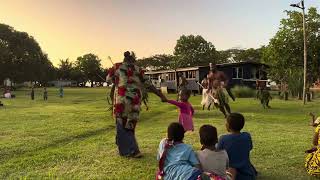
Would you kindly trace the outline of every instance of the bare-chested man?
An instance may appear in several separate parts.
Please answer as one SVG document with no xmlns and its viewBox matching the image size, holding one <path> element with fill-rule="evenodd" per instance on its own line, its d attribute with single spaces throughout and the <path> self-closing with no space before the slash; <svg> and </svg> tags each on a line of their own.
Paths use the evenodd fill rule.
<svg viewBox="0 0 320 180">
<path fill-rule="evenodd" d="M 223 91 L 224 87 L 226 89 L 229 95 L 233 100 L 234 102 L 235 98 L 231 92 L 230 88 L 228 86 L 228 79 L 224 72 L 220 71 L 218 71 L 216 67 L 210 64 L 210 71 L 208 75 L 209 85 L 209 92 L 212 93 L 213 97 L 217 99 L 218 100 L 218 104 L 217 102 L 214 103 L 216 107 L 218 107 L 222 113 L 226 116 L 227 116 L 226 110 L 230 115 L 231 111 L 230 107 L 228 103 L 228 99 L 225 95 Z"/>
</svg>

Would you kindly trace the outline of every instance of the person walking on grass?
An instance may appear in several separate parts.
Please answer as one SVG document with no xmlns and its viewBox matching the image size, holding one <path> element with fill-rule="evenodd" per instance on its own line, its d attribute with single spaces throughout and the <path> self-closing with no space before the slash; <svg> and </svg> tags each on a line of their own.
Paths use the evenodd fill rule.
<svg viewBox="0 0 320 180">
<path fill-rule="evenodd" d="M 34 91 L 34 87 L 32 87 L 31 90 L 31 94 L 30 94 L 31 96 L 31 100 L 34 100 L 35 92 Z"/>
<path fill-rule="evenodd" d="M 44 88 L 43 97 L 44 101 L 47 101 L 48 99 L 48 92 L 45 86 Z"/>
<path fill-rule="evenodd" d="M 59 94 L 60 98 L 63 98 L 64 94 L 63 86 L 60 86 L 59 90 Z"/>
<path fill-rule="evenodd" d="M 139 119 L 141 104 L 143 93 L 142 91 L 144 87 L 158 96 L 164 101 L 166 99 L 162 93 L 156 89 L 144 74 L 144 72 L 141 68 L 136 65 L 136 61 L 133 55 L 128 51 L 124 53 L 124 59 L 122 63 L 118 63 L 108 70 L 107 82 L 114 84 L 113 107 L 113 115 L 116 120 L 116 142 L 120 156 L 138 158 L 142 156 L 137 143 L 135 135 L 135 131 L 136 125 Z"/>
</svg>

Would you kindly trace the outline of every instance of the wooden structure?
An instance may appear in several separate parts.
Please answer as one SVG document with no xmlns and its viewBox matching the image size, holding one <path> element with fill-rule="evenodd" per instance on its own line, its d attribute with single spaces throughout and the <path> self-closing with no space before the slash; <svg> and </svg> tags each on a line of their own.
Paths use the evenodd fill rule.
<svg viewBox="0 0 320 180">
<path fill-rule="evenodd" d="M 144 73 L 149 76 L 150 79 L 155 86 L 160 89 L 162 87 L 167 87 L 168 91 L 176 91 L 177 87 L 177 84 L 179 84 L 179 79 L 177 75 L 178 73 L 182 73 L 184 77 L 186 77 L 188 84 L 187 88 L 193 91 L 199 92 L 200 88 L 197 82 L 201 82 L 205 76 L 206 77 L 209 72 L 209 66 L 194 66 L 196 67 L 181 68 L 174 70 L 150 71 Z M 228 76 L 229 80 L 228 86 L 232 87 L 236 85 L 247 86 L 252 88 L 256 88 L 256 80 L 263 80 L 267 81 L 267 76 L 266 69 L 269 67 L 266 65 L 261 63 L 249 62 L 241 62 L 237 63 L 216 64 L 217 69 L 224 72 Z"/>
</svg>

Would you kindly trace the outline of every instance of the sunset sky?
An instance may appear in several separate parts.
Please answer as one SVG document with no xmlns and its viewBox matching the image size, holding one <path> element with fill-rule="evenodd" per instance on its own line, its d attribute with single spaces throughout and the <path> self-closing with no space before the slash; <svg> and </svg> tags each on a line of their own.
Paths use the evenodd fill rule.
<svg viewBox="0 0 320 180">
<path fill-rule="evenodd" d="M 0 23 L 5 23 L 20 31 L 24 31 L 35 37 L 54 65 L 58 64 L 59 59 L 69 58 L 74 61 L 78 56 L 88 53 L 94 53 L 101 58 L 104 67 L 111 66 L 106 57 L 111 56 L 114 61 L 120 61 L 125 50 L 135 51 L 138 57 L 147 57 L 151 55 L 166 53 L 172 54 L 177 39 L 183 34 L 201 35 L 207 40 L 213 43 L 218 50 L 222 50 L 234 47 L 249 48 L 256 48 L 267 44 L 269 40 L 275 33 L 279 26 L 280 19 L 285 16 L 284 10 L 292 10 L 289 4 L 300 2 L 298 0 L 183 0 L 1 0 L 0 9 Z M 320 11 L 320 0 L 306 0 L 306 7 L 315 6 Z"/>
</svg>

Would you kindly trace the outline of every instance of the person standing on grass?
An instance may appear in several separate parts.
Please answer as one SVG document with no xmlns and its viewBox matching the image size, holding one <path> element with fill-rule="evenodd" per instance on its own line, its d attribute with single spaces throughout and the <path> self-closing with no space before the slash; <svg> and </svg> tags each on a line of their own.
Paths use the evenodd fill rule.
<svg viewBox="0 0 320 180">
<path fill-rule="evenodd" d="M 194 114 L 194 110 L 192 106 L 189 102 L 190 94 L 191 96 L 191 91 L 189 90 L 183 89 L 185 90 L 181 90 L 179 94 L 179 102 L 174 100 L 168 100 L 167 102 L 176 106 L 180 109 L 179 119 L 179 123 L 183 126 L 185 131 L 193 131 L 194 129 L 193 121 L 192 119 Z"/>
<path fill-rule="evenodd" d="M 137 143 L 135 136 L 135 131 L 136 125 L 138 121 L 141 107 L 142 91 L 144 87 L 158 96 L 164 101 L 167 100 L 162 93 L 156 89 L 144 74 L 144 72 L 141 68 L 137 66 L 135 58 L 131 55 L 129 51 L 124 52 L 124 59 L 122 63 L 118 63 L 108 70 L 107 81 L 109 83 L 113 83 L 115 87 L 114 89 L 113 108 L 113 115 L 116 120 L 116 143 L 118 147 L 119 153 L 122 156 L 129 157 L 138 158 L 142 156 Z"/>
<path fill-rule="evenodd" d="M 60 86 L 59 90 L 59 94 L 60 98 L 63 98 L 64 95 L 64 91 L 62 86 Z"/>
<path fill-rule="evenodd" d="M 209 111 L 211 106 L 212 100 L 211 96 L 208 95 L 208 92 L 209 82 L 207 78 L 208 77 L 204 77 L 204 78 L 201 82 L 202 88 L 203 86 L 202 93 L 202 98 L 201 105 L 203 106 L 202 109 L 203 111 L 205 107 L 206 105 Z"/>
<path fill-rule="evenodd" d="M 45 86 L 44 89 L 43 95 L 44 101 L 47 101 L 48 99 L 48 92 Z"/>
<path fill-rule="evenodd" d="M 34 87 L 32 87 L 31 90 L 31 94 L 30 94 L 31 96 L 31 100 L 34 100 L 35 92 L 34 91 Z"/>
</svg>

